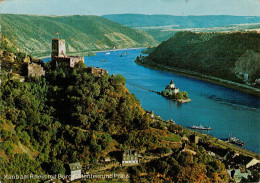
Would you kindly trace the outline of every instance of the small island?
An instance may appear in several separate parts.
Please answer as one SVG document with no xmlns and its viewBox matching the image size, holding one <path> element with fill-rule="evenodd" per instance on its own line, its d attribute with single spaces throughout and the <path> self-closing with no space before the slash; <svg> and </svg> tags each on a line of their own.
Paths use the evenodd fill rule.
<svg viewBox="0 0 260 183">
<path fill-rule="evenodd" d="M 170 83 L 170 84 L 166 86 L 164 91 L 160 91 L 162 92 L 160 94 L 165 97 L 172 99 L 178 102 L 185 103 L 190 102 L 191 100 L 191 98 L 190 100 L 186 91 L 180 92 L 179 88 L 176 88 L 174 83 L 172 79 Z"/>
</svg>

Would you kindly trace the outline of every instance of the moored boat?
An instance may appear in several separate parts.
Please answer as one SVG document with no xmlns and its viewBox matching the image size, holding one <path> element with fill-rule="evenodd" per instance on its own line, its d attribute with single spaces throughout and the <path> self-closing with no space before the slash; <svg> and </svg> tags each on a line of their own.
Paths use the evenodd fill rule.
<svg viewBox="0 0 260 183">
<path fill-rule="evenodd" d="M 230 137 L 226 140 L 229 142 L 237 145 L 243 146 L 246 144 L 244 142 L 239 140 L 238 138 L 234 137 Z"/>
<path fill-rule="evenodd" d="M 201 125 L 197 126 L 196 125 L 192 125 L 191 127 L 190 125 L 190 129 L 204 130 L 212 130 L 212 128 L 210 127 L 205 127 Z"/>
</svg>

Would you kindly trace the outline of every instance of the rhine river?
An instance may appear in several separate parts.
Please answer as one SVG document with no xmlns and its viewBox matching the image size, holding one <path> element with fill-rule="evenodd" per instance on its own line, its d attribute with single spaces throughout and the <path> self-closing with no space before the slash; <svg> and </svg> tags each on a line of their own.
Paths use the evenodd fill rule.
<svg viewBox="0 0 260 183">
<path fill-rule="evenodd" d="M 97 52 L 95 56 L 85 57 L 85 65 L 90 66 L 99 67 L 108 70 L 109 74 L 122 74 L 126 79 L 126 86 L 139 100 L 142 106 L 145 110 L 152 111 L 157 115 L 161 116 L 163 120 L 173 119 L 176 123 L 187 127 L 191 125 L 198 125 L 209 126 L 213 128 L 213 130 L 204 132 L 221 139 L 227 138 L 230 136 L 234 136 L 245 142 L 245 146 L 243 147 L 254 152 L 260 153 L 260 98 L 256 97 L 234 90 L 206 82 L 190 78 L 167 72 L 152 69 L 137 65 L 134 61 L 136 57 L 141 54 L 142 49 L 132 49 L 130 50 L 120 50 L 106 52 Z M 187 91 L 189 96 L 193 100 L 190 102 L 185 104 L 181 104 L 163 97 L 155 93 L 139 88 L 140 87 L 156 91 L 160 91 L 164 90 L 165 86 L 169 84 L 172 79 L 176 86 L 182 91 Z"/>
</svg>

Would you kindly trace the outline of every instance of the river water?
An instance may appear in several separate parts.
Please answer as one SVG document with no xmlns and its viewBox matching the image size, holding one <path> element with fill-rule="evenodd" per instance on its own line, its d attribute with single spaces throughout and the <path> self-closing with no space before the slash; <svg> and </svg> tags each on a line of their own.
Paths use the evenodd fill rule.
<svg viewBox="0 0 260 183">
<path fill-rule="evenodd" d="M 105 52 L 97 52 L 95 56 L 85 57 L 85 65 L 90 66 L 99 67 L 108 70 L 109 74 L 122 74 L 126 79 L 126 86 L 139 100 L 142 106 L 145 110 L 154 111 L 155 114 L 161 116 L 164 120 L 173 119 L 176 123 L 187 127 L 191 125 L 198 125 L 209 126 L 213 128 L 213 130 L 204 132 L 221 139 L 224 139 L 230 136 L 234 136 L 245 142 L 245 146 L 243 147 L 254 152 L 260 153 L 260 98 L 256 97 L 234 90 L 206 82 L 190 78 L 167 72 L 152 69 L 137 65 L 134 61 L 136 57 L 141 54 L 142 49 L 132 49 L 130 50 L 121 50 Z M 190 102 L 185 104 L 181 104 L 163 97 L 155 93 L 139 88 L 140 87 L 156 91 L 160 91 L 164 90 L 165 86 L 169 84 L 172 79 L 176 86 L 182 91 L 187 91 L 189 96 L 193 100 Z"/>
</svg>

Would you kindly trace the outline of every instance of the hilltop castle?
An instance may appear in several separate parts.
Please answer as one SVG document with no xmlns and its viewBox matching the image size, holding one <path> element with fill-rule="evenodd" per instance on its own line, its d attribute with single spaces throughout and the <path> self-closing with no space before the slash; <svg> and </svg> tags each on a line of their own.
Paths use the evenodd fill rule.
<svg viewBox="0 0 260 183">
<path fill-rule="evenodd" d="M 51 58 L 52 62 L 54 62 L 57 67 L 68 67 L 73 68 L 77 63 L 82 62 L 84 63 L 84 58 L 79 56 L 66 56 L 66 51 L 65 40 L 61 39 L 54 38 L 52 41 L 52 49 Z"/>
<path fill-rule="evenodd" d="M 66 52 L 65 41 L 66 40 L 54 38 L 52 41 L 52 45 L 51 62 L 52 62 L 54 67 L 56 66 L 57 69 L 58 67 L 65 68 L 74 68 L 76 64 L 80 63 L 80 62 L 84 63 L 84 57 L 76 56 L 66 56 Z M 100 77 L 105 74 L 109 72 L 101 68 L 95 67 L 89 67 L 80 71 L 90 73 L 98 77 Z"/>
</svg>

